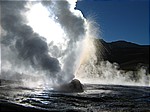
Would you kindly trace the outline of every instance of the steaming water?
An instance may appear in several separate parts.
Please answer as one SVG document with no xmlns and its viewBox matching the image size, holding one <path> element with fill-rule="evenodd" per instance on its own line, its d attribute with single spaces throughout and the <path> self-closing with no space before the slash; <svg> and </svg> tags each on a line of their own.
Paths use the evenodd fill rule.
<svg viewBox="0 0 150 112">
<path fill-rule="evenodd" d="M 117 65 L 112 64 L 108 62 L 101 62 L 100 65 L 96 65 L 97 60 L 94 39 L 95 38 L 99 37 L 98 33 L 99 29 L 93 25 L 95 24 L 90 20 L 84 18 L 82 14 L 79 10 L 75 9 L 76 3 L 74 0 L 70 1 L 58 1 L 53 0 L 49 1 L 13 1 L 2 1 L 1 16 L 1 64 L 1 71 L 0 79 L 11 79 L 25 82 L 30 76 L 37 77 L 36 79 L 44 83 L 48 82 L 52 85 L 57 85 L 65 83 L 70 81 L 75 77 L 79 79 L 83 82 L 87 82 L 93 83 L 93 78 L 95 84 L 95 79 L 98 79 L 97 83 L 105 83 L 105 81 L 107 85 L 108 80 L 111 80 L 112 84 L 119 84 L 123 82 L 124 84 L 128 84 L 149 85 L 149 77 L 146 73 L 144 69 L 139 70 L 137 74 L 139 78 L 136 82 L 132 81 L 130 77 L 133 75 L 132 71 L 128 72 L 120 71 L 117 69 Z"/>
<path fill-rule="evenodd" d="M 133 111 L 137 112 L 146 112 L 150 111 L 150 88 L 148 87 L 136 86 L 130 86 L 112 85 L 108 85 L 84 84 L 84 92 L 80 93 L 67 93 L 59 92 L 55 91 L 50 88 L 45 89 L 41 88 L 30 88 L 23 86 L 16 86 L 16 82 L 12 82 L 2 81 L 2 85 L 0 87 L 1 91 L 0 92 L 0 102 L 2 106 L 1 109 L 8 108 L 12 107 L 11 108 L 11 110 L 16 109 L 16 105 L 20 105 L 17 107 L 20 111 L 25 109 L 30 112 L 32 108 L 33 109 L 32 111 L 42 110 L 53 111 L 75 111 L 82 112 L 80 111 L 86 112 L 91 111 L 96 112 L 100 111 L 101 112 L 111 112 L 129 112 Z"/>
<path fill-rule="evenodd" d="M 0 101 L 4 108 L 9 105 L 15 108 L 15 104 L 24 106 L 28 109 L 33 106 L 36 109 L 42 109 L 51 111 L 55 110 L 60 111 L 65 111 L 69 110 L 76 111 L 128 111 L 145 111 L 150 110 L 150 88 L 148 87 L 150 83 L 149 76 L 144 69 L 140 69 L 137 73 L 139 78 L 135 81 L 130 78 L 133 74 L 132 70 L 129 72 L 119 71 L 116 64 L 112 64 L 107 61 L 102 61 L 100 65 L 96 65 L 97 59 L 95 54 L 96 50 L 93 38 L 99 37 L 98 29 L 91 20 L 85 19 L 80 11 L 75 9 L 76 0 L 60 1 L 55 0 L 47 1 L 8 1 L 1 1 L 1 22 L 0 26 L 1 30 L 1 72 L 0 77 L 1 81 L 0 90 Z M 74 77 L 80 80 L 84 85 L 84 93 L 69 93 L 57 92 L 53 87 L 66 83 L 73 79 Z M 139 85 L 137 86 L 120 86 L 122 85 Z M 106 85 L 99 85 L 104 84 Z M 116 84 L 118 85 L 111 85 Z"/>
</svg>

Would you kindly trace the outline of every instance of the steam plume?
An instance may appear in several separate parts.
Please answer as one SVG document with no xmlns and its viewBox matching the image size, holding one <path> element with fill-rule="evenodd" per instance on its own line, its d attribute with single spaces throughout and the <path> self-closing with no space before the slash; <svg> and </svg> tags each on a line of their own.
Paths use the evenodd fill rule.
<svg viewBox="0 0 150 112">
<path fill-rule="evenodd" d="M 41 73 L 48 74 L 50 78 L 62 82 L 67 80 L 71 80 L 74 76 L 75 71 L 77 62 L 78 62 L 77 58 L 80 54 L 81 43 L 84 38 L 84 34 L 86 30 L 85 25 L 85 21 L 81 13 L 74 9 L 75 5 L 75 0 L 74 2 L 62 1 L 58 1 L 53 0 L 49 1 L 39 1 L 35 2 L 25 1 L 1 1 L 1 29 L 3 29 L 1 37 L 1 44 L 2 54 L 1 59 L 2 67 L 2 71 L 11 71 L 23 73 L 26 73 L 26 71 L 40 71 L 36 74 Z M 38 32 L 35 31 L 32 25 L 29 24 L 29 20 L 25 12 L 30 12 L 35 4 L 41 4 L 42 7 L 46 8 L 49 13 L 49 19 L 54 21 L 63 31 L 66 35 L 62 35 L 63 40 L 58 43 L 52 39 L 56 37 L 45 37 Z M 47 30 L 47 27 L 43 27 L 43 29 Z M 50 36 L 58 36 L 56 34 Z M 50 24 L 49 25 L 50 27 L 54 27 Z M 45 21 L 39 21 L 42 23 Z M 65 45 L 65 48 L 61 48 Z M 35 24 L 40 24 L 39 22 Z M 39 16 L 40 18 L 40 13 Z"/>
<path fill-rule="evenodd" d="M 95 46 L 94 39 L 95 38 L 99 37 L 98 28 L 93 26 L 92 22 L 85 19 L 80 11 L 75 9 L 76 0 L 59 0 L 21 1 L 12 1 L 6 0 L 1 2 L 1 15 L 0 19 L 1 39 L 1 71 L 0 78 L 8 78 L 8 77 L 20 80 L 21 79 L 26 79 L 25 73 L 30 77 L 32 76 L 39 77 L 35 80 L 45 77 L 43 83 L 46 79 L 53 84 L 61 84 L 67 82 L 71 80 L 75 77 L 79 79 L 84 82 L 91 82 L 93 80 L 97 79 L 99 83 L 106 83 L 110 81 L 116 84 L 120 84 L 121 82 L 128 83 L 129 76 L 133 75 L 132 71 L 126 73 L 117 69 L 119 65 L 113 64 L 107 61 L 105 62 L 101 61 L 100 65 L 96 65 L 97 61 L 96 54 L 96 50 Z M 145 77 L 145 72 L 142 68 L 137 74 L 141 74 Z M 143 77 L 141 77 L 140 81 L 143 85 Z"/>
</svg>

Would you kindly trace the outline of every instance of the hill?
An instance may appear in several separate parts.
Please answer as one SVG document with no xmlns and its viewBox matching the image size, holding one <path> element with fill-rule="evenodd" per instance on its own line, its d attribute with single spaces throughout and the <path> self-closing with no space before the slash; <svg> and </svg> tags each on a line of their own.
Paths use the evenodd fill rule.
<svg viewBox="0 0 150 112">
<path fill-rule="evenodd" d="M 120 41 L 112 42 L 108 43 L 101 39 L 95 39 L 95 42 L 97 50 L 96 55 L 97 55 L 98 63 L 100 62 L 98 61 L 105 60 L 103 61 L 107 60 L 112 63 L 116 62 L 117 63 L 119 64 L 120 68 L 120 69 L 125 70 L 132 70 L 134 71 L 141 67 L 145 67 L 147 70 L 148 73 L 149 71 L 149 49 L 150 45 L 140 45 L 133 43 L 124 41 Z"/>
</svg>

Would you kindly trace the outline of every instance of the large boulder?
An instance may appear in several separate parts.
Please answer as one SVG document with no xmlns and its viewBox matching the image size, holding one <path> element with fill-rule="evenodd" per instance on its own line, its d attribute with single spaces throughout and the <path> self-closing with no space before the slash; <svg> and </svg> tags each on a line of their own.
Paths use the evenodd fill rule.
<svg viewBox="0 0 150 112">
<path fill-rule="evenodd" d="M 73 79 L 70 83 L 64 84 L 60 86 L 55 88 L 55 90 L 63 92 L 83 92 L 84 91 L 83 86 L 78 79 Z"/>
</svg>

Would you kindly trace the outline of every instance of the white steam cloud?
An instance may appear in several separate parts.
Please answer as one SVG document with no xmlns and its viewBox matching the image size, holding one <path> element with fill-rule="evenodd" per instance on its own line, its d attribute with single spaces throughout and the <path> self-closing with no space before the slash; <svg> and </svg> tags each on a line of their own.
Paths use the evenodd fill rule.
<svg viewBox="0 0 150 112">
<path fill-rule="evenodd" d="M 34 82 L 38 82 L 39 86 L 41 83 L 49 83 L 53 85 L 68 82 L 75 77 L 84 82 L 92 83 L 96 81 L 98 83 L 102 83 L 121 84 L 129 83 L 130 76 L 134 73 L 126 73 L 123 71 L 119 71 L 116 64 L 112 64 L 108 62 L 101 62 L 101 65 L 96 65 L 97 60 L 96 55 L 96 50 L 93 38 L 97 38 L 99 33 L 97 28 L 93 26 L 92 22 L 85 19 L 80 11 L 75 9 L 76 4 L 77 0 L 56 0 L 20 1 L 12 1 L 6 0 L 1 2 L 1 15 L 0 19 L 1 39 L 1 71 L 0 78 L 3 79 L 20 80 L 29 82 L 29 80 Z M 136 74 L 140 74 L 141 77 L 139 83 L 143 85 L 143 76 L 146 76 L 143 68 Z"/>
<path fill-rule="evenodd" d="M 14 77 L 14 74 L 19 74 L 22 79 L 21 74 L 25 74 L 33 76 L 36 75 L 47 76 L 52 83 L 62 83 L 67 82 L 73 79 L 74 75 L 81 52 L 82 46 L 82 42 L 85 36 L 86 28 L 85 24 L 85 20 L 82 15 L 80 11 L 74 9 L 75 7 L 76 1 L 65 1 L 67 0 L 61 1 L 51 0 L 49 1 L 1 1 L 1 27 L 2 31 L 1 40 L 1 64 L 2 62 L 1 70 L 2 70 L 1 74 L 1 78 L 8 77 L 10 76 L 6 74 L 13 74 L 11 78 Z"/>
</svg>

